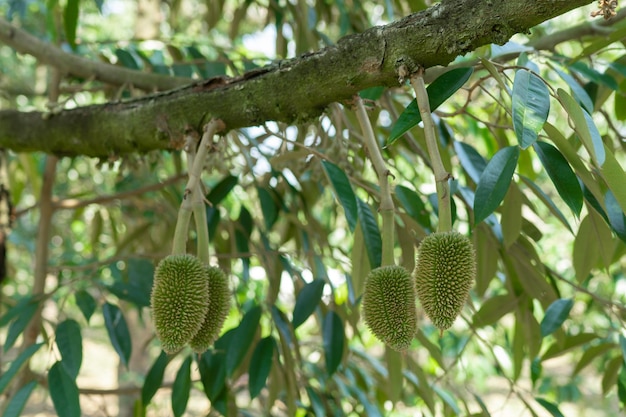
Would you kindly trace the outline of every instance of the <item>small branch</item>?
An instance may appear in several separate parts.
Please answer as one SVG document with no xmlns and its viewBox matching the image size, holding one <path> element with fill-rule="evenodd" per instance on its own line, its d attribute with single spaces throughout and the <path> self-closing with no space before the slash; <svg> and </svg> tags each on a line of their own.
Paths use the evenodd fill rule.
<svg viewBox="0 0 626 417">
<path fill-rule="evenodd" d="M 394 206 L 389 185 L 388 177 L 390 173 L 383 158 L 366 110 L 362 99 L 357 95 L 355 101 L 357 118 L 363 133 L 363 141 L 368 151 L 370 159 L 378 177 L 380 189 L 380 205 L 379 210 L 382 216 L 382 266 L 395 264 L 394 256 L 393 252 L 394 248 Z"/>
<path fill-rule="evenodd" d="M 157 90 L 169 90 L 192 83 L 192 79 L 176 77 L 133 70 L 93 60 L 93 61 L 64 51 L 60 48 L 52 44 L 44 42 L 23 30 L 12 25 L 4 19 L 0 17 L 0 42 L 12 48 L 18 52 L 31 55 L 41 63 L 52 66 L 64 74 L 70 74 L 87 79 L 93 78 L 109 84 L 118 85 L 130 84 L 137 88 L 150 91 Z"/>
<path fill-rule="evenodd" d="M 451 212 L 450 193 L 448 181 L 451 175 L 446 171 L 440 155 L 427 93 L 424 82 L 422 69 L 418 73 L 411 77 L 411 84 L 415 90 L 417 103 L 423 123 L 426 142 L 429 155 L 435 178 L 438 201 L 438 213 L 439 217 L 438 230 L 440 232 L 450 231 L 452 227 Z"/>
</svg>

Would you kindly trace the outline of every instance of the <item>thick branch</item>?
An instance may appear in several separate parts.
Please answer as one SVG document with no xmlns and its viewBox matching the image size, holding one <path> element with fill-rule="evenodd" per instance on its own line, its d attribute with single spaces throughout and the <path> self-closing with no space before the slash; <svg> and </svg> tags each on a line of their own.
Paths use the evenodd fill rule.
<svg viewBox="0 0 626 417">
<path fill-rule="evenodd" d="M 13 111 L 0 112 L 0 146 L 19 151 L 42 151 L 64 155 L 84 155 L 104 157 L 158 149 L 168 149 L 182 144 L 185 131 L 190 128 L 197 130 L 211 118 L 220 118 L 228 129 L 259 125 L 267 121 L 302 122 L 319 116 L 330 103 L 349 99 L 360 90 L 375 86 L 398 86 L 397 66 L 404 64 L 411 70 L 449 64 L 455 57 L 490 43 L 504 44 L 514 33 L 525 32 L 542 22 L 589 3 L 593 0 L 554 0 L 550 1 L 516 0 L 497 2 L 486 0 L 444 0 L 427 10 L 382 27 L 375 27 L 360 34 L 343 38 L 334 46 L 290 60 L 249 72 L 240 77 L 211 79 L 176 90 L 122 103 L 113 103 L 68 110 L 46 118 L 39 112 L 24 113 Z"/>
</svg>

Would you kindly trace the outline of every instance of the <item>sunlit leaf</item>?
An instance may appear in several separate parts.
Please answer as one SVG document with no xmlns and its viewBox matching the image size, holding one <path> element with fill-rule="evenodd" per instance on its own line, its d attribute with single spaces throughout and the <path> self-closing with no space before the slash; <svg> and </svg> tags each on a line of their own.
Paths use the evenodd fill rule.
<svg viewBox="0 0 626 417">
<path fill-rule="evenodd" d="M 56 343 L 62 358 L 61 364 L 63 365 L 69 376 L 75 379 L 79 372 L 82 362 L 83 355 L 82 348 L 82 339 L 80 326 L 75 320 L 68 319 L 58 325 L 55 333 L 56 339 Z"/>
<path fill-rule="evenodd" d="M 48 384 L 49 390 L 57 415 L 67 417 L 81 417 L 81 410 L 79 400 L 79 392 L 75 381 L 66 371 L 61 363 L 57 361 L 51 368 L 48 373 Z"/>
<path fill-rule="evenodd" d="M 358 215 L 359 221 L 361 227 L 370 265 L 372 269 L 379 267 L 381 265 L 382 249 L 382 241 L 379 227 L 375 217 L 369 205 L 359 198 L 357 198 Z"/>
<path fill-rule="evenodd" d="M 473 72 L 473 67 L 470 67 L 453 69 L 444 73 L 430 84 L 427 88 L 428 97 L 431 111 L 433 111 L 465 84 Z M 405 109 L 393 126 L 389 137 L 385 146 L 389 146 L 410 129 L 420 123 L 422 119 L 415 99 Z"/>
<path fill-rule="evenodd" d="M 259 341 L 252 355 L 249 371 L 249 386 L 250 398 L 255 398 L 261 391 L 264 388 L 273 363 L 274 350 L 276 342 L 272 336 L 269 336 Z"/>
<path fill-rule="evenodd" d="M 509 146 L 498 151 L 489 162 L 481 176 L 475 193 L 474 202 L 474 223 L 477 224 L 485 219 L 498 207 L 504 198 L 509 187 L 514 172 L 516 167 L 520 152 L 518 146 Z"/>
<path fill-rule="evenodd" d="M 0 394 L 2 394 L 7 387 L 11 381 L 14 376 L 19 372 L 22 367 L 45 343 L 37 343 L 29 346 L 20 353 L 11 363 L 8 369 L 0 375 Z"/>
<path fill-rule="evenodd" d="M 32 392 L 37 385 L 37 381 L 31 381 L 25 385 L 18 390 L 12 397 L 4 410 L 2 417 L 18 417 L 22 415 L 22 412 Z"/>
<path fill-rule="evenodd" d="M 141 400 L 144 407 L 148 405 L 160 387 L 163 380 L 165 369 L 168 363 L 168 359 L 167 354 L 163 351 L 162 351 L 146 375 L 141 392 Z"/>
<path fill-rule="evenodd" d="M 358 215 L 358 209 L 355 195 L 347 175 L 338 166 L 327 160 L 323 160 L 322 165 L 332 185 L 338 199 L 343 208 L 350 230 L 353 231 L 356 226 Z"/>
<path fill-rule="evenodd" d="M 239 365 L 247 352 L 251 346 L 258 328 L 261 315 L 261 306 L 254 306 L 243 317 L 233 336 L 234 343 L 231 343 L 228 347 L 226 358 L 226 373 L 229 377 Z"/>
<path fill-rule="evenodd" d="M 325 283 L 325 281 L 321 279 L 316 279 L 303 287 L 297 297 L 294 309 L 292 323 L 294 328 L 298 327 L 314 312 L 318 305 L 322 296 Z"/>
<path fill-rule="evenodd" d="M 132 347 L 130 333 L 125 319 L 121 310 L 116 306 L 107 302 L 102 307 L 105 325 L 111 342 L 113 347 L 119 356 L 123 364 L 127 366 L 131 355 Z"/>
<path fill-rule="evenodd" d="M 530 71 L 522 70 L 518 70 L 516 73 L 513 86 L 512 107 L 514 130 L 521 148 L 525 149 L 531 145 L 537 140 L 538 134 L 542 129 L 543 125 L 547 119 L 550 108 L 550 97 L 548 89 L 542 80 Z"/>
<path fill-rule="evenodd" d="M 567 161 L 559 151 L 553 146 L 545 142 L 539 141 L 532 146 L 538 155 L 541 162 L 561 197 L 570 208 L 574 214 L 578 217 L 582 208 L 583 196 L 579 181 Z"/>
<path fill-rule="evenodd" d="M 559 328 L 568 317 L 574 303 L 572 299 L 558 299 L 552 303 L 546 311 L 544 317 L 541 322 L 541 335 L 544 337 L 551 334 Z"/>
<path fill-rule="evenodd" d="M 338 314 L 333 311 L 329 311 L 324 318 L 322 329 L 323 333 L 323 344 L 325 356 L 326 370 L 327 374 L 331 375 L 336 371 L 340 364 L 343 356 L 344 344 L 344 332 L 343 323 Z"/>
</svg>

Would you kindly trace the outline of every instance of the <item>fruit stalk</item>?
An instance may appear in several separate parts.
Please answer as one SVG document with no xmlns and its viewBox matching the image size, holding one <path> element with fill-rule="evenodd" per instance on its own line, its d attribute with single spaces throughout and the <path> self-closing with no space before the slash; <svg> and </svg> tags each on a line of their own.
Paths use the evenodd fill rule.
<svg viewBox="0 0 626 417">
<path fill-rule="evenodd" d="M 426 142 L 428 152 L 435 178 L 438 201 L 438 232 L 446 232 L 452 230 L 452 221 L 449 182 L 450 174 L 447 172 L 443 164 L 439 150 L 435 133 L 427 91 L 425 87 L 423 76 L 424 70 L 421 69 L 411 77 L 410 81 L 415 91 L 417 103 L 423 123 Z"/>
<path fill-rule="evenodd" d="M 394 244 L 394 205 L 391 194 L 388 178 L 390 173 L 383 158 L 367 113 L 362 98 L 358 96 L 354 99 L 356 107 L 356 113 L 363 135 L 363 141 L 369 154 L 370 159 L 378 178 L 380 189 L 380 205 L 379 210 L 382 217 L 382 253 L 381 266 L 394 265 L 394 258 L 393 254 Z"/>
</svg>

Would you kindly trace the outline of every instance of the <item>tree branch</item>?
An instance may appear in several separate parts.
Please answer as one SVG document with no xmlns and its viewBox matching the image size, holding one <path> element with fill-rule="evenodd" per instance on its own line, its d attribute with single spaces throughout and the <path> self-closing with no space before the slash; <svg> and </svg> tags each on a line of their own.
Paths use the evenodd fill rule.
<svg viewBox="0 0 626 417">
<path fill-rule="evenodd" d="M 340 39 L 336 45 L 256 70 L 234 78 L 218 77 L 175 90 L 121 103 L 111 103 L 68 110 L 48 117 L 39 112 L 24 113 L 11 110 L 0 112 L 0 146 L 22 152 L 41 151 L 62 155 L 82 155 L 102 157 L 112 157 L 123 154 L 181 147 L 186 130 L 200 131 L 202 125 L 211 118 L 221 118 L 228 129 L 260 125 L 267 121 L 293 123 L 304 122 L 319 116 L 330 103 L 349 99 L 361 90 L 375 86 L 398 86 L 397 68 L 403 64 L 413 71 L 419 66 L 426 68 L 447 64 L 457 57 L 488 43 L 504 44 L 514 33 L 525 32 L 542 22 L 592 2 L 592 0 L 554 0 L 550 1 L 512 0 L 501 2 L 466 0 L 444 0 L 430 8 L 385 26 L 371 28 L 365 32 Z"/>
</svg>

